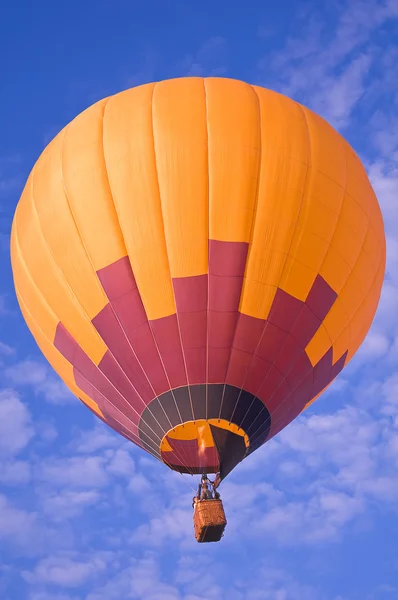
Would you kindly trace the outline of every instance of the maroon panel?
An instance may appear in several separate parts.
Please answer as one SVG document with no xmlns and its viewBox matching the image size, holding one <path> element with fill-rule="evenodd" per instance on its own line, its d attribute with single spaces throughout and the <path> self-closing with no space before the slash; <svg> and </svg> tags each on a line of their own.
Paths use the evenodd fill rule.
<svg viewBox="0 0 398 600">
<path fill-rule="evenodd" d="M 302 305 L 301 301 L 291 296 L 279 288 L 275 295 L 275 297 L 269 313 L 268 321 L 280 329 L 289 333 L 301 309 Z"/>
<path fill-rule="evenodd" d="M 210 310 L 221 311 L 238 311 L 243 281 L 243 277 L 225 277 L 213 275 L 209 275 L 209 306 Z"/>
<path fill-rule="evenodd" d="M 268 373 L 260 387 L 257 394 L 258 398 L 262 400 L 266 406 L 269 400 L 273 395 L 282 383 L 285 378 L 283 374 L 273 365 L 272 365 Z"/>
<path fill-rule="evenodd" d="M 126 404 L 126 401 L 119 395 L 111 391 L 110 395 L 104 395 L 110 391 L 103 388 L 104 393 L 101 392 L 90 382 L 74 367 L 74 375 L 76 383 L 81 390 L 98 404 L 99 408 L 105 417 L 111 416 L 112 420 L 116 421 L 120 424 L 120 428 L 126 433 L 139 439 L 138 434 L 138 417 L 132 408 Z"/>
<path fill-rule="evenodd" d="M 233 347 L 251 354 L 254 354 L 258 345 L 266 324 L 266 321 L 252 317 L 239 313 L 234 339 Z"/>
<path fill-rule="evenodd" d="M 138 288 L 132 291 L 111 301 L 111 304 L 122 326 L 126 333 L 127 337 L 129 337 L 130 333 L 147 321 L 147 317 Z"/>
<path fill-rule="evenodd" d="M 320 326 L 321 322 L 307 305 L 303 304 L 297 318 L 290 331 L 291 334 L 304 349 L 314 336 Z"/>
<path fill-rule="evenodd" d="M 314 367 L 314 383 L 318 382 L 319 380 L 324 378 L 331 377 L 332 366 L 333 356 L 333 351 L 331 347 Z"/>
<path fill-rule="evenodd" d="M 266 321 L 262 338 L 256 351 L 258 355 L 268 362 L 273 363 L 276 357 L 279 353 L 287 337 L 287 333 L 281 329 Z"/>
<path fill-rule="evenodd" d="M 93 363 L 61 323 L 57 327 L 54 344 L 60 352 L 73 366 L 76 385 L 97 403 L 104 415 L 113 411 L 112 406 L 117 408 L 126 418 L 129 424 L 129 432 L 136 428 L 145 405 L 134 390 L 113 358 L 113 369 L 111 380 Z M 124 398 L 117 386 L 122 378 L 124 386 L 127 382 L 129 387 Z M 122 417 L 118 420 L 122 422 Z"/>
<path fill-rule="evenodd" d="M 218 312 L 210 310 L 208 314 L 209 324 L 209 334 L 208 341 L 209 347 L 220 348 L 226 348 L 230 349 L 232 345 L 236 323 L 237 323 L 238 313 L 236 312 Z"/>
<path fill-rule="evenodd" d="M 134 378 L 132 379 L 127 378 L 124 371 L 120 368 L 119 364 L 108 350 L 98 365 L 99 370 L 104 374 L 106 378 L 120 393 L 127 400 L 130 405 L 134 406 L 137 412 L 141 413 L 144 407 L 148 405 L 155 395 L 153 391 L 145 397 L 141 395 L 138 385 L 133 385 Z"/>
<path fill-rule="evenodd" d="M 98 276 L 102 286 L 107 296 L 111 301 L 132 291 L 137 287 L 128 256 L 127 256 L 120 259 L 108 266 L 97 271 Z"/>
<path fill-rule="evenodd" d="M 226 383 L 239 388 L 243 388 L 246 378 L 248 369 L 253 355 L 243 351 L 236 348 L 232 348 L 230 355 L 230 359 L 228 367 L 226 379 Z"/>
<path fill-rule="evenodd" d="M 220 348 L 208 347 L 208 371 L 207 375 L 208 379 L 208 383 L 223 383 L 225 382 L 231 353 L 230 348 Z"/>
<path fill-rule="evenodd" d="M 166 391 L 170 388 L 164 368 L 150 328 L 142 301 L 133 275 L 128 256 L 103 269 L 97 273 L 106 294 L 111 301 L 93 320 L 94 325 L 112 353 L 132 383 L 144 400 L 148 402 L 156 396 Z"/>
<path fill-rule="evenodd" d="M 86 377 L 90 378 L 92 374 L 97 368 L 91 360 L 60 321 L 57 326 L 54 341 L 54 345 L 58 350 L 71 364 L 79 369 Z"/>
<path fill-rule="evenodd" d="M 173 284 L 178 316 L 177 318 L 180 332 L 183 355 L 185 360 L 186 370 L 189 384 L 200 383 L 204 383 L 206 379 L 207 333 L 207 311 L 208 289 L 208 275 L 201 275 L 190 277 L 173 279 Z"/>
<path fill-rule="evenodd" d="M 286 398 L 291 394 L 292 390 L 287 380 L 283 378 L 278 381 L 279 373 L 275 371 L 272 377 L 272 383 L 269 379 L 269 384 L 266 388 L 262 387 L 261 391 L 259 392 L 258 396 L 265 404 L 272 417 L 272 414 L 280 404 L 284 404 L 286 409 L 290 409 L 287 403 Z M 267 396 L 268 396 L 266 400 L 262 400 Z"/>
<path fill-rule="evenodd" d="M 99 368 L 108 376 L 111 381 L 118 375 L 121 382 L 122 380 L 118 371 L 122 370 L 130 383 L 135 389 L 147 405 L 156 395 L 135 353 L 123 330 L 122 329 L 111 305 L 109 303 L 92 321 L 93 325 L 99 333 L 109 349 L 99 365 Z M 111 354 L 115 360 L 111 361 Z M 120 368 L 116 368 L 119 364 Z"/>
<path fill-rule="evenodd" d="M 287 379 L 292 389 L 295 389 L 309 374 L 313 372 L 313 367 L 310 360 L 305 352 L 306 351 L 302 351 L 299 357 L 290 370 L 287 375 Z"/>
<path fill-rule="evenodd" d="M 184 348 L 184 354 L 189 381 L 189 384 L 203 384 L 206 380 L 206 361 L 207 353 L 206 346 L 200 348 Z"/>
<path fill-rule="evenodd" d="M 269 411 L 271 415 L 271 420 L 275 418 L 273 413 L 280 407 L 283 407 L 285 412 L 289 413 L 294 410 L 294 406 L 292 390 L 289 384 L 285 378 L 279 386 L 268 402 L 269 407 Z"/>
<path fill-rule="evenodd" d="M 142 325 L 129 332 L 129 340 L 145 373 L 149 380 L 157 397 L 161 394 L 170 389 L 170 387 L 161 359 L 159 352 L 156 346 L 154 337 L 149 323 L 146 319 Z"/>
<path fill-rule="evenodd" d="M 263 360 L 260 356 L 254 355 L 251 360 L 249 369 L 247 370 L 246 380 L 244 384 L 244 389 L 256 396 L 264 380 L 271 370 L 272 364 Z"/>
<path fill-rule="evenodd" d="M 176 305 L 178 313 L 185 312 L 201 311 L 207 309 L 208 287 L 208 275 L 199 275 L 201 276 L 196 276 L 181 278 L 173 278 L 173 283 Z"/>
<path fill-rule="evenodd" d="M 191 440 L 178 440 L 168 437 L 166 438 L 172 449 L 172 452 L 161 452 L 161 456 L 165 463 L 175 466 L 185 467 L 189 465 L 190 470 L 195 471 L 202 469 L 211 472 L 219 472 L 219 459 L 217 451 L 215 447 L 199 448 L 197 439 Z"/>
<path fill-rule="evenodd" d="M 195 312 L 184 312 L 178 314 L 178 320 L 183 347 L 184 349 L 191 348 L 205 348 L 207 343 L 207 311 L 197 311 Z"/>
<path fill-rule="evenodd" d="M 310 372 L 298 386 L 294 389 L 294 393 L 293 402 L 301 411 L 307 403 L 313 396 L 313 372 Z"/>
<path fill-rule="evenodd" d="M 187 379 L 185 366 L 182 352 L 180 336 L 177 320 L 177 316 L 175 314 L 162 318 L 149 322 L 169 380 L 172 389 L 173 388 L 187 385 Z"/>
<path fill-rule="evenodd" d="M 76 384 L 88 395 L 96 402 L 101 401 L 102 397 L 119 409 L 125 413 L 127 417 L 133 421 L 138 423 L 140 417 L 145 407 L 145 405 L 136 393 L 132 390 L 128 398 L 124 397 L 113 381 L 111 382 L 98 368 L 88 377 L 81 372 L 78 367 L 74 367 L 74 372 Z M 81 387 L 81 383 L 84 384 L 84 379 L 92 386 L 90 389 Z"/>
<path fill-rule="evenodd" d="M 348 349 L 333 366 L 331 374 L 333 379 L 341 372 L 344 367 L 347 357 L 348 353 Z"/>
<path fill-rule="evenodd" d="M 237 325 L 239 305 L 248 248 L 248 243 L 221 242 L 209 240 L 209 311 L 208 334 L 208 380 L 212 383 L 224 383 L 227 379 L 231 350 Z M 232 360 L 237 360 L 235 355 Z M 217 350 L 224 347 L 224 350 Z"/>
<path fill-rule="evenodd" d="M 278 370 L 282 372 L 285 376 L 291 371 L 292 367 L 303 353 L 303 349 L 293 337 L 289 334 L 286 338 L 284 343 L 280 351 L 276 357 L 274 363 Z"/>
<path fill-rule="evenodd" d="M 248 243 L 242 242 L 225 242 L 213 240 L 209 240 L 209 273 L 213 275 L 226 276 L 243 276 L 245 270 L 248 248 Z"/>
<path fill-rule="evenodd" d="M 323 321 L 335 301 L 338 295 L 321 276 L 318 274 L 306 300 L 306 304 L 321 321 Z"/>
</svg>

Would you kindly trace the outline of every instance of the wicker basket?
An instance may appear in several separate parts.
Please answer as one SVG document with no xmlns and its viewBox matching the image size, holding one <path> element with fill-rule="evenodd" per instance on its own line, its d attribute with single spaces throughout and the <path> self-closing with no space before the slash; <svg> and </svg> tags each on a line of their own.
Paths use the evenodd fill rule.
<svg viewBox="0 0 398 600">
<path fill-rule="evenodd" d="M 210 499 L 208 500 L 202 500 L 196 503 L 194 510 L 194 514 L 193 518 L 194 522 L 194 527 L 196 540 L 200 543 L 207 542 L 215 542 L 220 541 L 227 523 L 222 502 L 221 500 Z"/>
</svg>

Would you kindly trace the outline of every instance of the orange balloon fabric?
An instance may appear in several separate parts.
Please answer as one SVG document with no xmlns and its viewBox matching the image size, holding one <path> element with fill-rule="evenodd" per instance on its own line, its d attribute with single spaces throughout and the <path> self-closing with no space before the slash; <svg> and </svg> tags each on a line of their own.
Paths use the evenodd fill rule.
<svg viewBox="0 0 398 600">
<path fill-rule="evenodd" d="M 385 270 L 386 250 L 382 214 L 362 163 L 347 142 L 319 116 L 283 95 L 235 80 L 214 78 L 184 78 L 136 87 L 100 101 L 79 115 L 48 145 L 33 168 L 16 210 L 11 237 L 11 255 L 16 293 L 24 317 L 43 354 L 77 397 L 108 425 L 173 468 L 187 473 L 218 472 L 224 477 L 239 462 L 297 417 L 334 379 L 356 352 L 368 332 L 378 304 Z"/>
</svg>

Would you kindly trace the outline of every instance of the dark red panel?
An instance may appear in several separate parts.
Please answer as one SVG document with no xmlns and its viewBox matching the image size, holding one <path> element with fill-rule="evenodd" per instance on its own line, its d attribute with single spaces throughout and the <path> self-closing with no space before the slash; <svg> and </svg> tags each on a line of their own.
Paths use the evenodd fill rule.
<svg viewBox="0 0 398 600">
<path fill-rule="evenodd" d="M 265 361 L 257 355 L 254 355 L 251 360 L 250 365 L 247 372 L 246 380 L 244 384 L 244 389 L 255 396 L 258 392 L 262 384 L 272 367 L 271 363 Z"/>
<path fill-rule="evenodd" d="M 243 314 L 239 314 L 234 338 L 233 347 L 251 354 L 254 354 L 259 343 L 261 336 L 266 324 L 266 321 L 252 317 Z"/>
<path fill-rule="evenodd" d="M 303 304 L 299 313 L 290 331 L 291 334 L 304 349 L 314 336 L 319 327 L 321 322 L 307 305 Z"/>
<path fill-rule="evenodd" d="M 229 362 L 226 380 L 226 383 L 239 388 L 243 388 L 246 378 L 248 369 L 251 361 L 252 355 L 248 353 L 238 349 L 232 348 L 230 356 L 230 362 Z"/>
<path fill-rule="evenodd" d="M 158 348 L 169 380 L 172 388 L 179 387 L 187 384 L 186 371 L 182 352 L 180 336 L 177 320 L 176 314 L 149 322 Z"/>
<path fill-rule="evenodd" d="M 104 374 L 106 378 L 120 393 L 130 404 L 134 406 L 139 413 L 141 413 L 144 407 L 156 396 L 146 380 L 148 387 L 147 394 L 145 397 L 142 393 L 142 387 L 140 379 L 142 377 L 141 372 L 138 377 L 127 378 L 124 370 L 121 369 L 119 364 L 108 350 L 98 365 L 99 370 Z"/>
<path fill-rule="evenodd" d="M 207 355 L 206 346 L 202 348 L 184 348 L 184 355 L 188 374 L 189 384 L 203 384 L 206 380 L 206 357 Z"/>
<path fill-rule="evenodd" d="M 321 321 L 323 321 L 335 301 L 337 297 L 337 293 L 333 290 L 321 276 L 318 274 L 306 300 L 306 304 Z"/>
<path fill-rule="evenodd" d="M 220 348 L 226 348 L 230 349 L 232 345 L 236 323 L 237 323 L 238 313 L 236 312 L 217 312 L 210 310 L 208 314 L 209 324 L 209 334 L 208 343 L 209 347 Z"/>
<path fill-rule="evenodd" d="M 198 348 L 200 347 L 205 349 L 207 344 L 207 311 L 197 311 L 195 312 L 187 312 L 179 313 L 178 319 L 182 342 L 184 349 L 191 348 Z"/>
<path fill-rule="evenodd" d="M 147 321 L 147 317 L 141 299 L 138 288 L 122 296 L 111 301 L 111 304 L 126 334 L 128 338 L 133 331 Z"/>
<path fill-rule="evenodd" d="M 197 383 L 204 383 L 206 379 L 207 333 L 208 275 L 201 275 L 201 276 L 173 279 L 173 283 L 178 316 L 178 321 L 183 354 L 185 362 L 188 381 L 190 384 Z"/>
<path fill-rule="evenodd" d="M 291 370 L 287 373 L 287 379 L 291 388 L 294 389 L 304 380 L 306 376 L 313 372 L 313 367 L 310 360 L 304 350 L 302 352 L 296 361 L 292 366 Z"/>
<path fill-rule="evenodd" d="M 101 411 L 105 416 L 109 415 L 120 424 L 124 431 L 134 436 L 138 437 L 138 426 L 139 418 L 131 406 L 113 389 L 109 387 L 98 385 L 103 388 L 100 392 L 95 386 L 98 382 L 91 383 L 74 367 L 74 374 L 76 383 L 80 389 L 97 403 Z"/>
<path fill-rule="evenodd" d="M 333 351 L 331 347 L 326 353 L 314 367 L 314 383 L 317 383 L 321 379 L 331 377 L 332 366 L 333 356 Z"/>
<path fill-rule="evenodd" d="M 155 393 L 130 343 L 122 329 L 111 305 L 109 303 L 92 321 L 94 326 L 97 330 L 108 347 L 108 351 L 100 363 L 99 368 L 108 376 L 110 380 L 119 375 L 120 380 L 120 370 L 122 370 L 126 377 L 136 390 L 146 404 L 155 397 Z M 115 361 L 110 361 L 110 355 L 113 355 Z M 106 370 L 102 369 L 102 365 L 106 366 Z"/>
<path fill-rule="evenodd" d="M 266 321 L 262 338 L 256 351 L 259 356 L 268 362 L 273 363 L 276 357 L 279 353 L 287 337 L 287 333 L 281 329 Z"/>
<path fill-rule="evenodd" d="M 176 305 L 178 313 L 185 312 L 201 311 L 207 309 L 208 285 L 208 275 L 201 275 L 199 276 L 195 276 L 183 278 L 174 278 L 173 283 Z"/>
<path fill-rule="evenodd" d="M 341 372 L 344 367 L 347 358 L 348 352 L 347 350 L 333 366 L 332 369 L 332 379 L 334 379 Z"/>
<path fill-rule="evenodd" d="M 269 314 L 268 321 L 280 329 L 289 332 L 291 329 L 302 307 L 302 302 L 291 296 L 279 288 L 277 291 Z"/>
<path fill-rule="evenodd" d="M 242 287 L 243 277 L 224 277 L 213 275 L 209 275 L 209 306 L 210 310 L 221 311 L 238 311 Z"/>
<path fill-rule="evenodd" d="M 297 361 L 304 351 L 303 349 L 293 337 L 289 334 L 286 338 L 284 342 L 280 351 L 276 357 L 274 363 L 277 369 L 286 376 L 291 371 L 292 367 Z"/>
<path fill-rule="evenodd" d="M 208 347 L 208 383 L 224 383 L 226 380 L 226 376 L 229 363 L 230 355 L 230 348 L 220 348 Z"/>
<path fill-rule="evenodd" d="M 111 301 L 93 320 L 93 324 L 124 371 L 139 393 L 147 402 L 155 396 L 164 392 L 170 387 L 149 325 L 139 292 L 137 288 L 128 257 L 126 257 L 97 272 L 98 276 L 107 295 Z"/>
<path fill-rule="evenodd" d="M 293 394 L 293 402 L 301 411 L 307 403 L 313 396 L 313 385 L 314 387 L 313 378 L 313 372 L 310 372 L 297 387 L 295 387 Z"/>
<path fill-rule="evenodd" d="M 226 276 L 243 276 L 245 270 L 248 248 L 248 244 L 244 242 L 225 242 L 213 240 L 209 240 L 209 273 L 213 275 Z"/>
<path fill-rule="evenodd" d="M 273 365 L 272 366 L 260 387 L 258 391 L 257 395 L 264 403 L 267 407 L 269 400 L 273 395 L 282 383 L 285 378 L 283 374 Z"/>
<path fill-rule="evenodd" d="M 118 260 L 114 263 L 97 271 L 101 284 L 107 296 L 111 301 L 132 291 L 137 287 L 130 263 L 129 259 L 127 256 Z"/>
<path fill-rule="evenodd" d="M 155 342 L 149 323 L 146 319 L 142 325 L 129 332 L 129 341 L 132 346 L 141 365 L 152 386 L 156 396 L 161 394 L 170 389 L 170 386 L 157 348 Z"/>
</svg>

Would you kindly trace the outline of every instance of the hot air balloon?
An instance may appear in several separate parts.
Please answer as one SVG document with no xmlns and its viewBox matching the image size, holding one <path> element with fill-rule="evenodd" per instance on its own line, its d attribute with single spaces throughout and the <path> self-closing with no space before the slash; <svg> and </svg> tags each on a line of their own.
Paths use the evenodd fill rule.
<svg viewBox="0 0 398 600">
<path fill-rule="evenodd" d="M 244 459 L 292 422 L 327 388 L 357 351 L 369 329 L 377 307 L 385 271 L 385 236 L 380 208 L 364 168 L 351 146 L 324 120 L 305 107 L 281 94 L 236 80 L 220 78 L 180 78 L 136 87 L 97 102 L 70 122 L 45 149 L 30 174 L 15 212 L 11 238 L 11 257 L 16 293 L 23 316 L 45 357 L 76 396 L 106 424 L 175 471 L 191 474 L 217 474 L 220 482 Z"/>
</svg>

